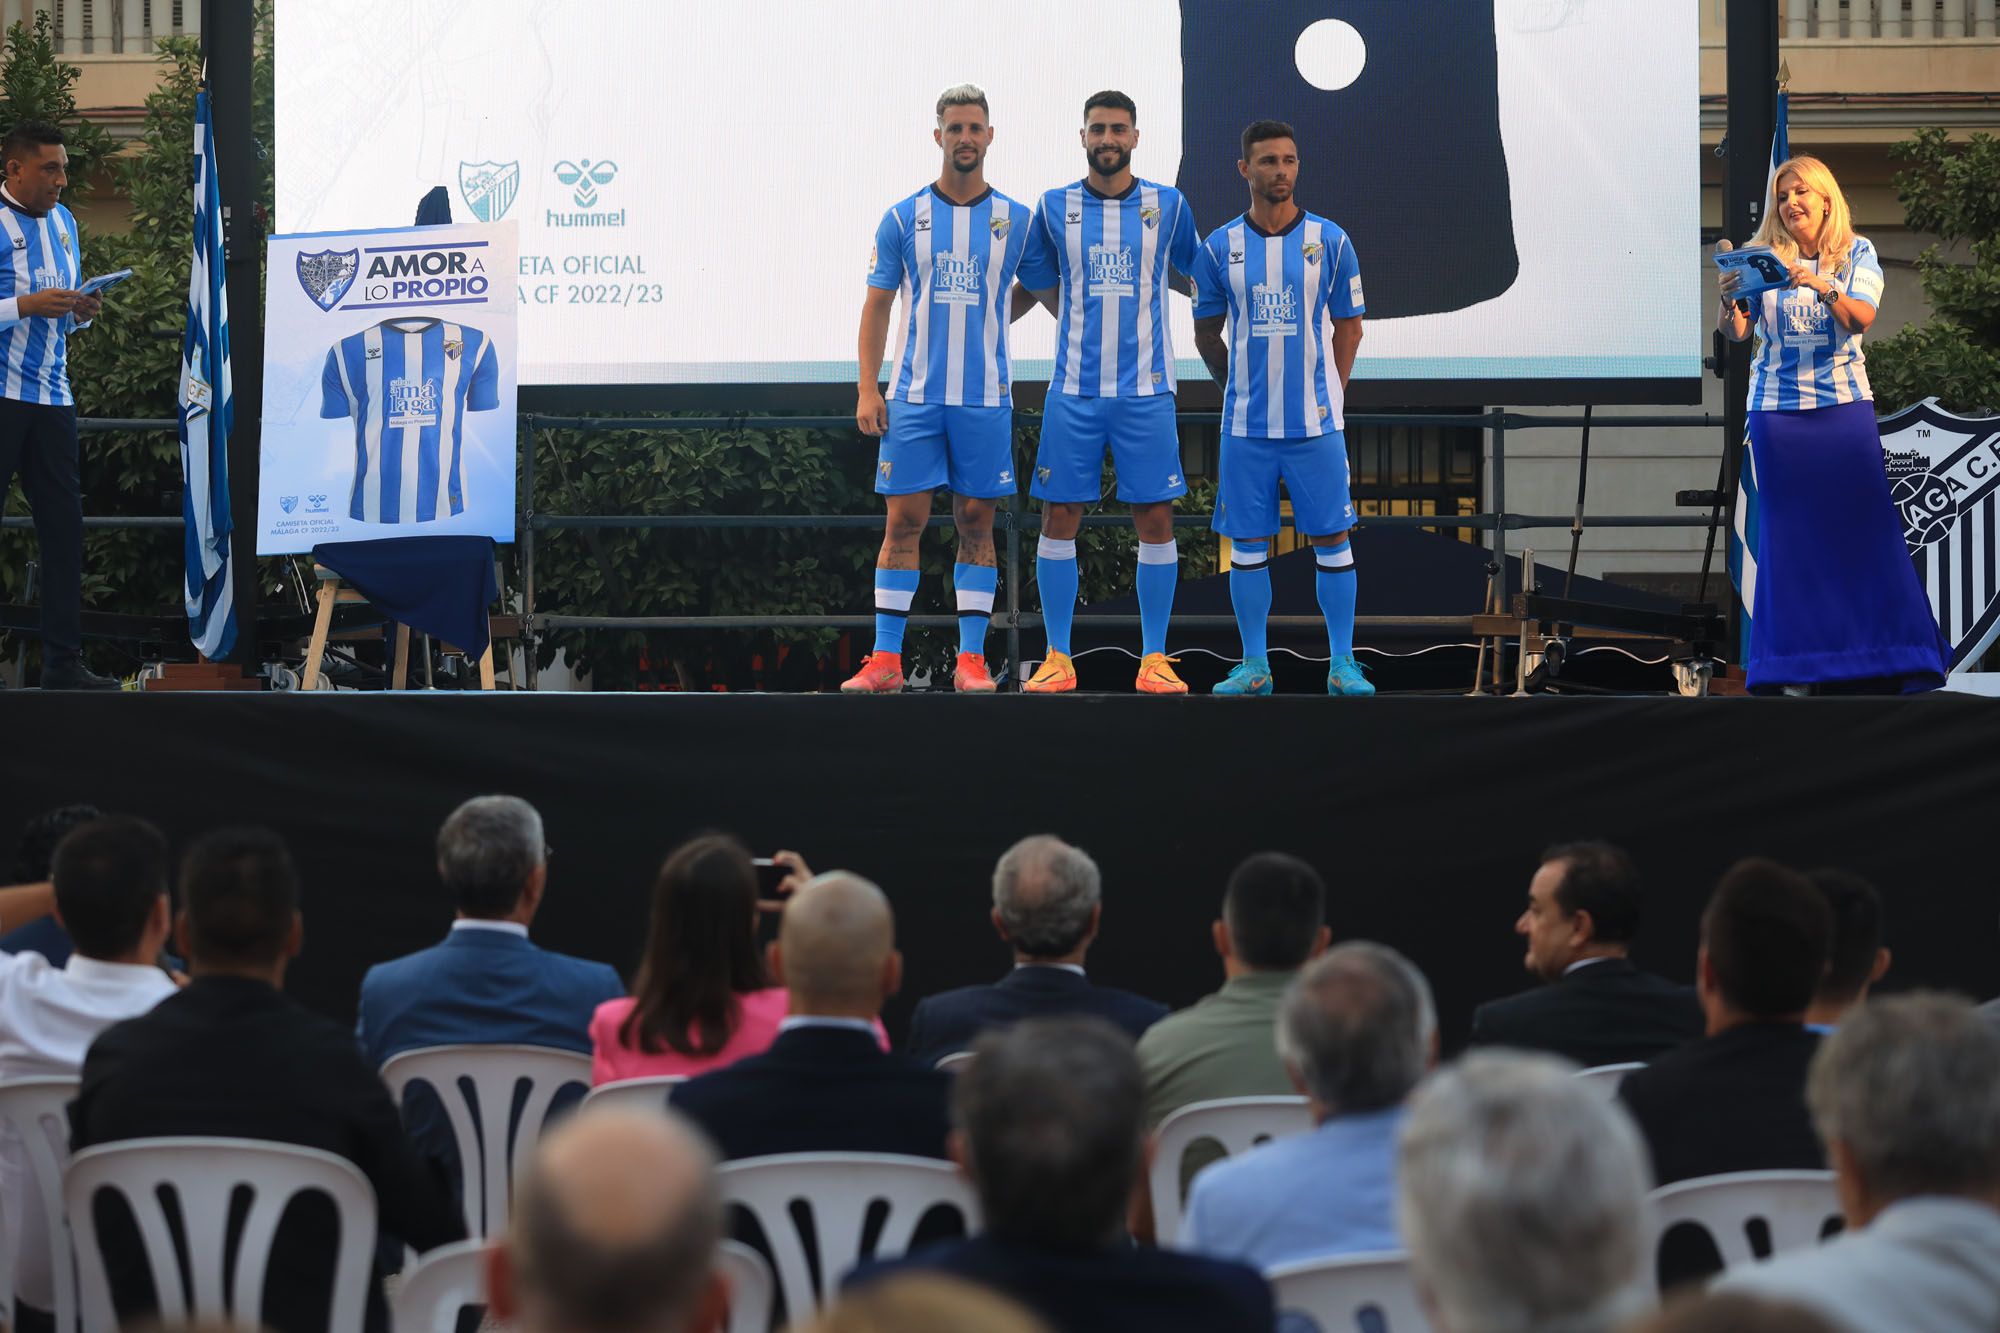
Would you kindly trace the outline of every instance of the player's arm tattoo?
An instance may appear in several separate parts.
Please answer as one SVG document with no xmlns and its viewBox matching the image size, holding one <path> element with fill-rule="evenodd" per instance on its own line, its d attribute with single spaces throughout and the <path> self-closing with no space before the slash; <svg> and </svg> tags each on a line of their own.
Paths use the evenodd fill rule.
<svg viewBox="0 0 2000 1333">
<path fill-rule="evenodd" d="M 1197 350 L 1218 386 L 1226 385 L 1229 377 L 1229 356 L 1223 333 L 1227 316 L 1197 318 L 1195 322 L 1195 338 Z"/>
</svg>

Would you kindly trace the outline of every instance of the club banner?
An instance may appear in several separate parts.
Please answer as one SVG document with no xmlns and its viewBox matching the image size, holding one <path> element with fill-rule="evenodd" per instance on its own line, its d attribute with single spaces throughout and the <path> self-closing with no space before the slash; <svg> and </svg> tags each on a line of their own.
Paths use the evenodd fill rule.
<svg viewBox="0 0 2000 1333">
<path fill-rule="evenodd" d="M 318 543 L 433 535 L 484 535 L 511 542 L 515 533 L 517 358 L 517 226 L 509 222 L 284 235 L 270 237 L 257 554 L 305 553 Z"/>
<path fill-rule="evenodd" d="M 1964 419 L 1942 409 L 1934 398 L 1925 400 L 1879 421 L 1890 491 L 1902 517 L 1909 551 L 1928 593 L 1932 609 L 1950 647 L 1949 668 L 1955 672 L 1978 660 L 2000 631 L 2000 498 L 2000 417 Z"/>
</svg>

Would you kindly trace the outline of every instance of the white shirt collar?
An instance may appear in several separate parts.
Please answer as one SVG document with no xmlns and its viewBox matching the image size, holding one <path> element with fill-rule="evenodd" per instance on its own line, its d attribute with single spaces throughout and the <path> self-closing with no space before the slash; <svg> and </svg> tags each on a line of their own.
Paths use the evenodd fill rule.
<svg viewBox="0 0 2000 1333">
<path fill-rule="evenodd" d="M 1596 956 L 1575 961 L 1565 968 L 1563 975 L 1567 976 L 1577 971 L 1595 964 L 1614 961 L 1613 956 Z"/>
<path fill-rule="evenodd" d="M 859 1018 L 832 1016 L 792 1015 L 784 1018 L 779 1025 L 779 1033 L 805 1028 L 819 1028 L 852 1030 L 874 1035 L 873 1021 Z"/>
<path fill-rule="evenodd" d="M 164 978 L 165 974 L 153 964 L 132 964 L 92 958 L 73 952 L 65 963 L 63 971 L 72 978 L 82 981 L 97 982 L 138 983 L 147 980 L 148 976 Z"/>
<path fill-rule="evenodd" d="M 1086 976 L 1085 968 L 1080 965 L 1068 963 L 1018 962 L 1014 966 L 1015 970 L 1026 968 L 1051 968 L 1068 971 L 1080 976 Z"/>
<path fill-rule="evenodd" d="M 459 918 L 453 921 L 451 928 L 453 931 L 464 930 L 485 930 L 513 934 L 525 939 L 529 934 L 527 926 L 519 922 L 496 920 Z"/>
</svg>

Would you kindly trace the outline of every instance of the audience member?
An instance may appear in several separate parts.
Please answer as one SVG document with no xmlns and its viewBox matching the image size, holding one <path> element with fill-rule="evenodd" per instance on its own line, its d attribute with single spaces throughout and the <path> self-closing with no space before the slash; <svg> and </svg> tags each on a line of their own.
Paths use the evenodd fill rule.
<svg viewBox="0 0 2000 1333">
<path fill-rule="evenodd" d="M 1604 842 L 1577 842 L 1548 848 L 1530 884 L 1527 905 L 1514 927 L 1526 941 L 1525 969 L 1546 984 L 1539 988 L 1478 1006 L 1473 1017 L 1469 1043 L 1549 1051 L 1586 1067 L 1649 1060 L 1702 1034 L 1703 1014 L 1692 990 L 1639 970 L 1628 958 L 1640 921 L 1643 894 L 1638 873 L 1625 852 Z"/>
<path fill-rule="evenodd" d="M 1165 1006 L 1124 991 L 1094 985 L 1087 977 L 1083 960 L 1101 925 L 1101 881 L 1097 865 L 1085 852 L 1046 834 L 1022 839 L 1001 856 L 994 871 L 992 921 L 1001 938 L 1014 948 L 1014 969 L 997 984 L 963 987 L 919 1001 L 912 1018 L 906 1048 L 913 1057 L 928 1063 L 970 1047 L 980 1032 L 1026 1018 L 1067 1014 L 1096 1015 L 1110 1020 L 1135 1039 L 1167 1012 Z"/>
<path fill-rule="evenodd" d="M 786 1014 L 786 990 L 769 983 L 767 966 L 757 936 L 760 907 L 756 870 L 747 848 L 726 834 L 701 834 L 670 854 L 655 881 L 646 947 L 631 996 L 600 1003 L 590 1023 L 594 1084 L 652 1076 L 694 1076 L 769 1049 Z M 780 852 L 773 858 L 790 869 L 780 894 L 789 896 L 812 877 L 797 853 Z"/>
<path fill-rule="evenodd" d="M 1807 875 L 1829 904 L 1832 930 L 1827 968 L 1806 1013 L 1806 1027 L 1822 1036 L 1833 1031 L 1847 1012 L 1866 998 L 1872 985 L 1881 979 L 1891 964 L 1891 951 L 1883 946 L 1884 922 L 1882 901 L 1874 886 L 1860 876 L 1838 869 L 1819 869 Z"/>
<path fill-rule="evenodd" d="M 1339 946 L 1305 968 L 1286 990 L 1276 1027 L 1277 1045 L 1293 1085 L 1308 1098 L 1317 1127 L 1311 1134 L 1280 1138 L 1208 1168 L 1197 1177 L 1189 1197 L 1182 1247 L 1266 1269 L 1296 1260 L 1401 1248 L 1395 1223 L 1394 1178 L 1396 1138 L 1405 1118 L 1405 1100 L 1436 1056 L 1435 1012 L 1428 982 L 1404 956 L 1378 944 L 1359 942 Z"/>
<path fill-rule="evenodd" d="M 1778 1256 L 1766 1263 L 1733 1270 L 1721 1280 L 1724 1288 L 1792 1301 L 1813 1309 L 1846 1333 L 1989 1333 L 2000 1328 L 2000 1039 L 1958 998 L 1922 993 L 1876 1000 L 1852 1012 L 1822 1046 L 1812 1065 L 1807 1095 L 1837 1181 L 1848 1231 L 1823 1245 Z"/>
<path fill-rule="evenodd" d="M 724 1217 L 710 1147 L 677 1115 L 596 1109 L 561 1122 L 540 1141 L 516 1189 L 512 1221 L 504 1238 L 489 1251 L 487 1280 L 490 1318 L 519 1333 L 703 1333 L 722 1329 L 729 1289 L 714 1265 Z"/>
<path fill-rule="evenodd" d="M 1630 1328 L 1627 1333 L 1842 1333 L 1839 1329 L 1809 1309 L 1794 1304 L 1764 1300 L 1735 1292 L 1695 1292 L 1670 1303 L 1665 1311 Z"/>
<path fill-rule="evenodd" d="M 1544 1055 L 1477 1051 L 1431 1077 L 1417 1090 L 1402 1132 L 1397 1185 L 1398 1213 L 1418 1294 L 1438 1333 L 1601 1333 L 1648 1306 L 1646 1199 L 1648 1181 L 1643 1146 L 1627 1115 L 1572 1076 L 1574 1067 Z"/>
<path fill-rule="evenodd" d="M 983 1037 L 955 1080 L 953 1152 L 980 1197 L 985 1229 L 981 1234 L 862 1269 L 849 1281 L 858 1287 L 901 1271 L 939 1271 L 982 1283 L 1021 1301 L 1061 1333 L 1157 1333 L 1271 1330 L 1275 1318 L 1270 1290 L 1255 1269 L 1198 1255 L 1132 1246 L 1123 1233 L 1124 1210 L 1147 1158 L 1142 1078 L 1128 1038 L 1103 1018 L 1029 1019 Z"/>
<path fill-rule="evenodd" d="M 1702 915 L 1697 987 L 1706 1016 L 1706 1036 L 1625 1077 L 1618 1093 L 1647 1138 L 1656 1184 L 1727 1172 L 1763 1169 L 1820 1169 L 1826 1164 L 1803 1099 L 1807 1069 L 1821 1038 L 1803 1028 L 1804 1015 L 1825 970 L 1831 923 L 1826 901 L 1808 878 L 1769 860 L 1749 859 L 1734 864 L 1723 876 Z"/>
<path fill-rule="evenodd" d="M 946 1157 L 950 1076 L 881 1047 L 876 1022 L 880 1007 L 900 986 L 903 959 L 895 947 L 893 913 L 879 888 L 853 874 L 837 872 L 817 877 L 796 893 L 784 911 L 770 959 L 775 977 L 787 990 L 789 1010 L 770 1049 L 676 1086 L 671 1102 L 701 1126 L 728 1159 L 801 1151 L 860 1151 Z"/>
<path fill-rule="evenodd" d="M 1230 874 L 1219 918 L 1210 926 L 1214 946 L 1222 961 L 1225 980 L 1220 990 L 1150 1026 L 1138 1042 L 1137 1053 L 1147 1086 L 1147 1120 L 1153 1126 L 1184 1105 L 1218 1098 L 1291 1093 L 1294 1087 L 1270 1040 L 1281 996 L 1302 965 L 1326 949 L 1325 890 L 1320 876 L 1304 860 L 1269 851 L 1249 857 Z"/>
<path fill-rule="evenodd" d="M 54 885 L 10 890 L 0 902 L 0 923 L 10 927 L 44 919 L 61 922 L 67 961 L 58 969 L 37 951 L 0 955 L 0 1080 L 77 1075 L 91 1041 L 109 1025 L 148 1011 L 175 991 L 173 980 L 154 963 L 170 929 L 166 841 L 154 826 L 133 818 L 112 815 L 73 825 L 48 857 Z M 43 1201 L 14 1126 L 0 1127 L 0 1214 L 7 1226 L 0 1239 L 14 1260 L 14 1295 L 23 1307 L 23 1326 L 47 1325 L 54 1303 Z"/>
<path fill-rule="evenodd" d="M 243 1137 L 304 1145 L 345 1156 L 366 1175 L 375 1193 L 381 1230 L 422 1250 L 464 1237 L 459 1208 L 409 1145 L 388 1092 L 347 1031 L 282 995 L 287 964 L 299 951 L 303 934 L 297 874 L 282 841 L 263 829 L 230 829 L 209 834 L 191 846 L 182 864 L 178 940 L 194 979 L 149 1012 L 109 1028 L 94 1042 L 83 1064 L 80 1094 L 70 1108 L 74 1149 L 125 1140 L 177 1135 Z M 280 1333 L 316 1333 L 327 1325 L 336 1223 L 329 1208 L 301 1207 L 289 1211 L 270 1252 L 262 1321 Z M 121 1322 L 149 1315 L 157 1306 L 142 1248 L 129 1220 L 105 1223 L 100 1235 Z M 369 1328 L 387 1327 L 378 1284 L 369 1284 Z"/>
<path fill-rule="evenodd" d="M 70 830 L 97 817 L 103 812 L 88 804 L 76 804 L 45 811 L 30 819 L 24 827 L 14 859 L 0 883 L 20 885 L 48 882 L 55 847 Z M 50 916 L 34 921 L 0 926 L 0 953 L 34 952 L 43 955 L 53 967 L 62 967 L 71 955 L 71 940 L 59 921 Z"/>
<path fill-rule="evenodd" d="M 796 1333 L 1049 1333 L 1048 1326 L 1013 1300 L 973 1283 L 945 1276 L 918 1272 L 888 1278 L 841 1297 L 832 1307 L 804 1324 L 793 1326 Z"/>
</svg>

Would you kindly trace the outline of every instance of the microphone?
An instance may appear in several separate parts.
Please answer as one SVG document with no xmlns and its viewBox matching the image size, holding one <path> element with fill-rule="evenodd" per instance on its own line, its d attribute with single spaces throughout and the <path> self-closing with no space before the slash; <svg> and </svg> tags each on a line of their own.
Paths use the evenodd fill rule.
<svg viewBox="0 0 2000 1333">
<path fill-rule="evenodd" d="M 1734 251 L 1733 241 L 1726 237 L 1717 239 L 1716 246 L 1716 253 L 1724 253 Z M 1746 316 L 1751 314 L 1751 306 L 1748 298 L 1738 298 L 1733 303 L 1737 311 Z"/>
</svg>

